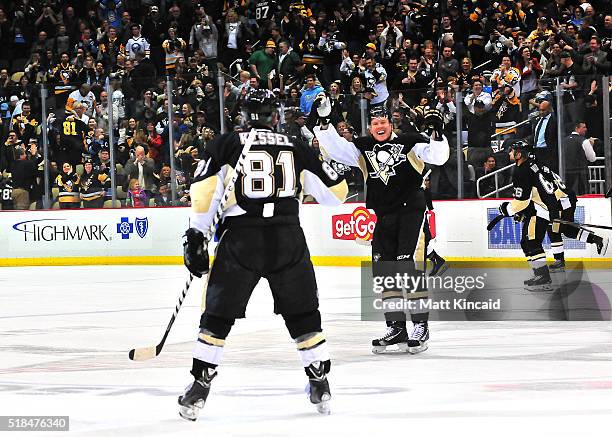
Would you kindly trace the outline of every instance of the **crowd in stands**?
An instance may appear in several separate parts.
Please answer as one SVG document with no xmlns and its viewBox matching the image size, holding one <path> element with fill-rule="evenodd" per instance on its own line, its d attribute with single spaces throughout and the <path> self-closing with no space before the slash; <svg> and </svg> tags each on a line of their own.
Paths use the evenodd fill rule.
<svg viewBox="0 0 612 437">
<path fill-rule="evenodd" d="M 325 91 L 333 101 L 333 120 L 339 132 L 349 140 L 363 132 L 362 111 L 386 104 L 397 133 L 418 125 L 424 107 L 435 107 L 443 113 L 446 133 L 454 147 L 464 147 L 464 193 L 475 197 L 475 179 L 508 163 L 506 154 L 492 140 L 529 137 L 546 163 L 555 169 L 557 154 L 556 123 L 562 123 L 564 138 L 561 150 L 568 158 L 579 195 L 588 192 L 585 167 L 603 154 L 603 97 L 612 87 L 602 85 L 602 77 L 609 75 L 612 62 L 612 3 L 608 0 L 498 1 L 468 0 L 297 0 L 0 0 L 0 206 L 19 209 L 42 206 L 46 163 L 56 208 L 102 207 L 111 195 L 110 148 L 115 156 L 116 195 L 124 206 L 166 206 L 170 204 L 170 153 L 175 156 L 179 205 L 189 204 L 189 184 L 206 144 L 222 131 L 243 129 L 241 103 L 250 88 L 270 88 L 282 102 L 280 129 L 318 149 L 318 143 L 312 132 L 318 116 L 311 109 L 317 95 Z M 430 182 L 433 198 L 455 198 L 458 191 L 457 160 L 452 157 L 445 166 L 433 169 Z M 562 90 L 563 120 L 556 120 L 555 94 L 536 99 L 543 90 L 554 91 L 558 79 Z M 457 110 L 463 114 L 461 144 L 456 144 Z M 172 79 L 172 108 L 168 104 L 167 79 Z M 48 141 L 48 163 L 44 159 L 42 141 Z M 173 113 L 173 135 L 170 139 L 169 113 Z M 363 182 L 355 179 L 350 182 L 357 191 Z M 226 83 L 219 91 L 218 74 Z M 41 131 L 45 112 L 47 131 Z"/>
</svg>

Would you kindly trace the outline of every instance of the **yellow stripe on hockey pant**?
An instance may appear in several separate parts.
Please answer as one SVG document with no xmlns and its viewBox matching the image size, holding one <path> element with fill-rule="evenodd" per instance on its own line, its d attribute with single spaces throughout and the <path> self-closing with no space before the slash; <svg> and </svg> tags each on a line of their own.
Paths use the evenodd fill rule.
<svg viewBox="0 0 612 437">
<path fill-rule="evenodd" d="M 201 334 L 203 333 L 199 334 L 199 339 L 210 345 L 220 347 L 224 347 L 225 343 L 225 339 L 219 339 L 211 336 L 207 334 Z"/>
<path fill-rule="evenodd" d="M 303 350 L 311 348 L 315 346 L 324 341 L 325 341 L 325 339 L 324 335 L 320 332 L 318 333 L 317 333 L 312 337 L 306 340 L 297 343 L 297 346 L 298 350 Z"/>
<path fill-rule="evenodd" d="M 536 216 L 531 216 L 529 220 L 527 233 L 529 241 L 530 240 L 534 240 L 536 237 L 536 231 L 535 233 L 536 228 L 536 224 L 537 220 Z"/>
<path fill-rule="evenodd" d="M 383 291 L 382 294 L 382 298 L 383 300 L 395 298 L 403 298 L 403 293 L 400 291 Z"/>
<path fill-rule="evenodd" d="M 409 300 L 420 299 L 424 299 L 428 298 L 428 292 L 426 291 L 423 291 L 419 292 L 415 292 L 407 293 L 406 299 Z"/>
<path fill-rule="evenodd" d="M 206 306 L 206 297 L 209 277 L 212 271 L 216 259 L 216 255 L 222 239 L 225 234 L 227 230 L 223 232 L 223 233 L 215 249 L 215 252 L 210 262 L 209 273 L 204 275 L 203 282 L 202 299 L 201 304 L 201 313 L 204 313 Z"/>
<path fill-rule="evenodd" d="M 419 235 L 413 256 L 415 263 L 417 269 L 424 269 L 425 261 L 426 244 L 425 239 L 424 226 L 426 214 L 424 212 L 422 221 L 420 227 Z"/>
</svg>

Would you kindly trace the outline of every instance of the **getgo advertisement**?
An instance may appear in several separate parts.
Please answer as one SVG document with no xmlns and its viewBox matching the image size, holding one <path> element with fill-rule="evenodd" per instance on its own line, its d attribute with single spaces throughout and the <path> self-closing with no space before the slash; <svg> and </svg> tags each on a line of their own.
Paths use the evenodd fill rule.
<svg viewBox="0 0 612 437">
<path fill-rule="evenodd" d="M 372 240 L 377 219 L 375 214 L 371 212 L 363 206 L 359 206 L 351 214 L 341 214 L 332 216 L 332 235 L 333 239 L 348 240 L 354 241 L 358 239 L 368 241 Z"/>
</svg>

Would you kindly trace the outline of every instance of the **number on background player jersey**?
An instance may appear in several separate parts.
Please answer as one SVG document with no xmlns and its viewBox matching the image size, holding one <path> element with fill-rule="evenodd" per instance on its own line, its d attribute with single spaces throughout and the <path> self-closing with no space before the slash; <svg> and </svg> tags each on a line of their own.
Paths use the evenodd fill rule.
<svg viewBox="0 0 612 437">
<path fill-rule="evenodd" d="M 76 127 L 76 123 L 73 121 L 67 121 L 63 122 L 63 131 L 64 135 L 70 136 L 71 135 L 77 135 Z"/>
<path fill-rule="evenodd" d="M 244 165 L 244 173 L 241 180 L 242 186 L 242 192 L 244 196 L 253 199 L 272 197 L 291 197 L 295 196 L 297 189 L 297 179 L 294 156 L 292 151 L 288 150 L 278 151 L 276 159 L 269 153 L 261 150 L 257 151 L 251 150 L 247 155 Z"/>
<path fill-rule="evenodd" d="M 12 200 L 12 189 L 11 187 L 7 187 L 1 190 L 0 189 L 0 193 L 2 201 L 8 201 Z"/>
<path fill-rule="evenodd" d="M 257 21 L 271 19 L 274 13 L 275 5 L 273 1 L 268 0 L 264 0 L 258 2 L 255 8 L 255 18 Z"/>
</svg>

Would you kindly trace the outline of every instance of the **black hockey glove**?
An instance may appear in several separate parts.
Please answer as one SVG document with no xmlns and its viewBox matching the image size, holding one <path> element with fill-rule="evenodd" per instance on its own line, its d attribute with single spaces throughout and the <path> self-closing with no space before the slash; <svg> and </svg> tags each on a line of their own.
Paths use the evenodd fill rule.
<svg viewBox="0 0 612 437">
<path fill-rule="evenodd" d="M 330 123 L 332 107 L 330 98 L 326 94 L 325 92 L 320 92 L 316 97 L 313 103 L 311 110 L 316 110 L 319 118 L 319 126 L 326 127 Z"/>
<path fill-rule="evenodd" d="M 424 123 L 425 129 L 430 135 L 433 131 L 436 135 L 436 139 L 440 140 L 443 136 L 443 132 L 444 122 L 442 113 L 439 110 L 431 108 L 426 108 L 423 115 L 424 117 Z"/>
<path fill-rule="evenodd" d="M 184 249 L 184 263 L 188 270 L 195 276 L 199 278 L 204 274 L 208 273 L 209 269 L 209 256 L 206 243 L 202 232 L 194 228 L 189 228 L 185 234 L 186 240 L 183 245 Z"/>
<path fill-rule="evenodd" d="M 510 214 L 508 208 L 510 204 L 510 202 L 506 201 L 501 204 L 498 209 L 499 209 L 500 214 L 506 217 L 510 217 Z"/>
</svg>

